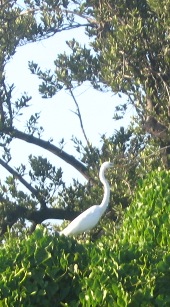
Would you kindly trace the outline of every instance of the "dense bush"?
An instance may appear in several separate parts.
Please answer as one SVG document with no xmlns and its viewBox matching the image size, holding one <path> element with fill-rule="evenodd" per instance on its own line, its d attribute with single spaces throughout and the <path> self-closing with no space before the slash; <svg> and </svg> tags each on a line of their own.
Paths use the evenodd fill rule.
<svg viewBox="0 0 170 307">
<path fill-rule="evenodd" d="M 121 228 L 114 232 L 109 230 L 101 239 L 93 243 L 78 244 L 74 239 L 49 235 L 41 229 L 37 229 L 33 235 L 23 240 L 9 238 L 0 249 L 0 270 L 1 278 L 0 285 L 1 293 L 0 306 L 7 306 L 60 306 L 113 306 L 170 306 L 170 293 L 169 289 L 170 279 L 170 225 L 169 221 L 170 211 L 170 173 L 165 171 L 152 172 L 143 182 L 139 183 L 139 187 L 133 202 L 126 212 Z"/>
<path fill-rule="evenodd" d="M 86 254 L 83 246 L 79 245 L 75 240 L 57 236 L 56 237 L 50 236 L 42 229 L 37 229 L 34 234 L 24 240 L 16 239 L 9 239 L 0 250 L 0 273 L 1 277 L 0 284 L 0 306 L 69 306 L 77 306 L 77 303 L 80 290 L 80 284 L 79 280 L 84 267 L 87 263 Z"/>
<path fill-rule="evenodd" d="M 146 180 L 140 184 L 136 197 L 126 213 L 123 224 L 115 236 L 110 234 L 102 239 L 90 252 L 90 275 L 84 281 L 84 288 L 86 292 L 86 297 L 82 292 L 80 296 L 83 306 L 162 306 L 170 306 L 170 293 L 168 285 L 170 284 L 170 222 L 170 173 L 165 171 L 151 173 Z"/>
</svg>

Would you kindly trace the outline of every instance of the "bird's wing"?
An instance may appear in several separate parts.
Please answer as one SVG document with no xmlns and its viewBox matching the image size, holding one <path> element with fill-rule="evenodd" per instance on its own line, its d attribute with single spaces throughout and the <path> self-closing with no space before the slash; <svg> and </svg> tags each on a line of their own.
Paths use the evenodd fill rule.
<svg viewBox="0 0 170 307">
<path fill-rule="evenodd" d="M 69 235 L 73 235 L 81 233 L 91 229 L 96 225 L 99 220 L 101 216 L 100 211 L 101 211 L 99 206 L 95 205 L 94 205 L 82 213 L 71 222 L 64 230 L 60 232 L 60 234 Z"/>
</svg>

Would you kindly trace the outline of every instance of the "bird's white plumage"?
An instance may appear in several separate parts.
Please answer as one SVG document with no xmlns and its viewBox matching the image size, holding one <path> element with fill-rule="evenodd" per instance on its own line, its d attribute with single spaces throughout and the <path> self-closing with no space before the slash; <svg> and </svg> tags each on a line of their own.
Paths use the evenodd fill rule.
<svg viewBox="0 0 170 307">
<path fill-rule="evenodd" d="M 98 222 L 105 211 L 108 205 L 110 196 L 110 188 L 109 184 L 104 175 L 105 170 L 111 167 L 113 167 L 113 163 L 109 162 L 104 162 L 101 166 L 99 174 L 100 181 L 103 183 L 104 189 L 104 194 L 102 202 L 100 205 L 95 205 L 89 208 L 82 213 L 73 220 L 65 229 L 60 232 L 60 235 L 64 234 L 66 236 L 72 235 L 76 235 L 90 230 L 94 227 L 95 227 Z"/>
</svg>

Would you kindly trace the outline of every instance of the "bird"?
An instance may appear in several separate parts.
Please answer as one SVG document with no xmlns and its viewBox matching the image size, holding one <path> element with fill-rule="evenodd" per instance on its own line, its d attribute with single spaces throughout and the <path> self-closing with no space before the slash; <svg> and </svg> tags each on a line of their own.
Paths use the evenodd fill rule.
<svg viewBox="0 0 170 307">
<path fill-rule="evenodd" d="M 100 205 L 94 205 L 83 212 L 78 216 L 65 228 L 58 234 L 68 236 L 74 236 L 89 231 L 96 226 L 102 216 L 106 210 L 109 202 L 110 194 L 110 187 L 108 182 L 106 178 L 105 177 L 105 170 L 109 168 L 113 167 L 114 163 L 107 161 L 101 165 L 99 173 L 99 178 L 104 187 L 104 192 L 103 199 Z"/>
</svg>

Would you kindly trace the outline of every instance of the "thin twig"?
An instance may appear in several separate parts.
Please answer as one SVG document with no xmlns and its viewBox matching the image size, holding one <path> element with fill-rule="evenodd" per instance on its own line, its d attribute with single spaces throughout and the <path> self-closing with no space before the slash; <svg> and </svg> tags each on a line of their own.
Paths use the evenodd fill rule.
<svg viewBox="0 0 170 307">
<path fill-rule="evenodd" d="M 13 121 L 13 114 L 11 104 L 11 100 L 10 102 L 11 98 L 11 94 L 14 87 L 13 88 L 13 83 L 12 85 L 9 89 L 9 91 L 8 91 L 5 83 L 3 79 L 3 86 L 6 97 L 6 101 L 9 113 L 9 119 L 10 127 L 12 127 Z"/>
<path fill-rule="evenodd" d="M 73 99 L 77 109 L 77 112 L 73 112 L 78 116 L 80 122 L 81 130 L 82 128 L 83 135 L 86 141 L 89 148 L 90 148 L 90 143 L 85 132 L 83 123 L 81 114 L 79 106 L 75 97 L 71 88 L 69 88 L 69 93 L 70 91 L 71 96 Z"/>
</svg>

